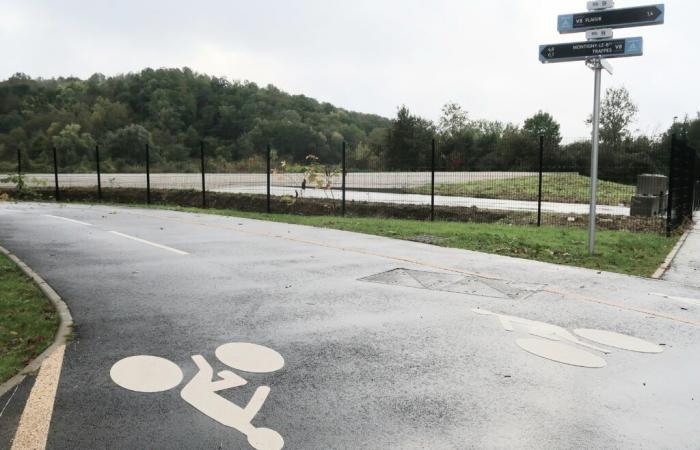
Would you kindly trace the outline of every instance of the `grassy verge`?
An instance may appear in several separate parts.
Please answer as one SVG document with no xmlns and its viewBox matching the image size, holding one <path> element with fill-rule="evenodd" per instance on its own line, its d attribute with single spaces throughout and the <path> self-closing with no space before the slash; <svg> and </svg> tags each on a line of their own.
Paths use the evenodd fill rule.
<svg viewBox="0 0 700 450">
<path fill-rule="evenodd" d="M 411 220 L 325 216 L 303 216 L 288 214 L 270 214 L 229 210 L 221 210 L 166 206 L 156 206 L 157 208 L 240 217 L 344 230 L 408 240 L 428 240 L 436 245 L 517 257 L 547 262 L 643 276 L 649 276 L 658 268 L 677 241 L 678 236 L 668 238 L 657 233 L 634 233 L 623 231 L 597 231 L 596 255 L 592 256 L 587 255 L 587 230 L 567 227 L 545 227 L 449 222 L 431 222 Z"/>
<path fill-rule="evenodd" d="M 38 288 L 9 258 L 0 253 L 0 383 L 13 376 L 52 343 L 59 324 L 59 319 L 53 307 Z"/>
<path fill-rule="evenodd" d="M 461 183 L 436 184 L 435 189 L 436 195 L 459 196 L 500 199 L 537 201 L 538 185 L 538 176 L 526 176 L 516 178 L 474 181 Z M 551 202 L 578 203 L 588 203 L 590 194 L 590 178 L 573 173 L 549 173 L 543 175 L 543 200 Z M 598 186 L 598 203 L 606 205 L 629 204 L 635 190 L 635 186 L 600 180 Z M 425 185 L 412 189 L 407 190 L 412 193 L 430 194 L 430 185 Z"/>
</svg>

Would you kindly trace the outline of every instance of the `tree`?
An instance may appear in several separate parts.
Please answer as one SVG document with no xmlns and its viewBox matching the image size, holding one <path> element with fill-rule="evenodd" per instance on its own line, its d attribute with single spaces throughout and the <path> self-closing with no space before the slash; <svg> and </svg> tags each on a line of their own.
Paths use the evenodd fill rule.
<svg viewBox="0 0 700 450">
<path fill-rule="evenodd" d="M 136 124 L 131 124 L 127 126 L 108 134 L 105 142 L 108 154 L 112 159 L 119 160 L 123 163 L 134 165 L 140 165 L 144 163 L 145 153 L 145 145 L 151 141 L 151 135 L 143 126 Z"/>
<path fill-rule="evenodd" d="M 631 135 L 628 128 L 634 120 L 638 111 L 637 105 L 633 102 L 627 89 L 624 86 L 619 88 L 608 88 L 601 105 L 600 122 L 600 138 L 603 143 L 614 148 L 619 147 L 623 140 Z M 592 124 L 592 118 L 589 118 L 587 122 Z"/>
<path fill-rule="evenodd" d="M 401 106 L 397 113 L 397 117 L 393 121 L 387 137 L 386 153 L 387 163 L 392 169 L 405 168 L 424 168 L 428 166 L 430 151 L 430 142 L 434 135 L 434 126 L 431 122 L 411 114 L 406 106 Z"/>
<path fill-rule="evenodd" d="M 557 146 L 561 143 L 560 126 L 549 113 L 540 110 L 539 112 L 527 119 L 525 121 L 522 129 L 524 133 L 534 140 L 539 139 L 539 136 L 543 136 L 545 143 L 549 146 Z"/>
<path fill-rule="evenodd" d="M 81 125 L 72 123 L 67 125 L 56 135 L 52 139 L 53 145 L 63 154 L 62 163 L 67 166 L 75 166 L 81 163 L 87 163 L 87 160 L 91 159 L 92 153 L 95 143 L 93 137 L 88 133 L 81 133 Z"/>
<path fill-rule="evenodd" d="M 447 102 L 442 108 L 442 114 L 438 124 L 438 132 L 445 138 L 454 137 L 463 131 L 468 126 L 468 115 L 466 111 L 464 111 L 460 105 L 454 102 Z"/>
</svg>

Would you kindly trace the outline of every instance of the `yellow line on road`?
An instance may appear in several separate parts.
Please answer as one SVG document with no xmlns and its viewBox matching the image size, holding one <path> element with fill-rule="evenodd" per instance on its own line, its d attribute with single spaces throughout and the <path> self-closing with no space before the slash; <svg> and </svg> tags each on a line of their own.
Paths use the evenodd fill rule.
<svg viewBox="0 0 700 450">
<path fill-rule="evenodd" d="M 12 445 L 11 450 L 40 450 L 45 449 L 61 370 L 65 349 L 65 345 L 59 345 L 51 355 L 44 360 L 21 417 Z"/>
</svg>

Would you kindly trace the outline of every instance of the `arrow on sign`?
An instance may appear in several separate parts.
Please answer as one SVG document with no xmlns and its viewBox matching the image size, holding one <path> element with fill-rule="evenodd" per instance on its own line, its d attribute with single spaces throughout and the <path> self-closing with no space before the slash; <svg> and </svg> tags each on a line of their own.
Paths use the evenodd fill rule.
<svg viewBox="0 0 700 450">
<path fill-rule="evenodd" d="M 659 25 L 664 23 L 665 13 L 665 6 L 662 4 L 652 5 L 632 8 L 614 9 L 575 14 L 560 15 L 558 18 L 558 31 L 563 34 L 570 33 L 581 32 L 594 29 L 607 28 L 621 28 L 654 25 Z"/>
<path fill-rule="evenodd" d="M 539 58 L 542 63 L 548 63 L 574 61 L 580 61 L 595 57 L 608 58 L 639 56 L 643 55 L 643 38 L 639 37 L 632 38 L 579 42 L 562 44 L 542 45 L 539 48 Z"/>
</svg>

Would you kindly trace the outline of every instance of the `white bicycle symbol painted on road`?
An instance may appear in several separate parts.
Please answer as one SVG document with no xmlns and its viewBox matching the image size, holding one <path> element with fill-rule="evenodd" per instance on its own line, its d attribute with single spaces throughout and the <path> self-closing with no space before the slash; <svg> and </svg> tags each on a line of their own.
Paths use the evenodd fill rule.
<svg viewBox="0 0 700 450">
<path fill-rule="evenodd" d="M 605 354 L 612 352 L 608 349 L 583 341 L 582 338 L 594 343 L 629 351 L 644 353 L 663 353 L 663 347 L 639 338 L 610 331 L 594 329 L 575 329 L 573 333 L 560 326 L 551 324 L 493 312 L 482 309 L 472 309 L 474 313 L 497 317 L 504 329 L 509 332 L 520 330 L 536 338 L 516 338 L 516 344 L 524 350 L 535 355 L 561 363 L 580 367 L 593 368 L 601 368 L 607 365 L 606 361 L 598 355 L 586 350 L 562 343 L 562 341 Z"/>
<path fill-rule="evenodd" d="M 241 407 L 220 396 L 216 392 L 245 385 L 248 381 L 230 370 L 219 371 L 217 375 L 221 379 L 215 380 L 213 369 L 202 355 L 193 355 L 192 359 L 198 368 L 198 372 L 181 390 L 180 395 L 186 402 L 204 414 L 224 425 L 239 431 L 246 436 L 251 446 L 257 450 L 280 450 L 284 445 L 284 440 L 280 434 L 268 428 L 256 428 L 251 422 L 263 405 L 271 389 L 267 386 L 259 386 L 245 407 Z M 133 391 L 149 393 L 167 391 L 179 385 L 183 378 L 180 367 L 165 358 L 147 355 L 139 355 L 125 358 L 114 364 L 110 371 L 111 378 L 117 385 Z M 227 343 L 216 348 L 216 356 L 221 362 L 234 369 L 254 373 L 267 373 L 276 371 L 284 367 L 284 360 L 280 354 L 270 348 L 250 343 Z"/>
</svg>

